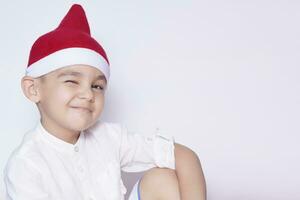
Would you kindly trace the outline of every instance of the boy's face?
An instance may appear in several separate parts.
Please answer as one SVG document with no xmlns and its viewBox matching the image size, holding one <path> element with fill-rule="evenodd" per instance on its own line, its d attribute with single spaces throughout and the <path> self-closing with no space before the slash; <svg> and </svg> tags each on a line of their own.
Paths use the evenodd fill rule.
<svg viewBox="0 0 300 200">
<path fill-rule="evenodd" d="M 49 73 L 39 78 L 38 82 L 39 94 L 39 100 L 37 104 L 41 114 L 43 125 L 47 128 L 53 131 L 67 133 L 68 132 L 72 133 L 77 133 L 90 127 L 98 118 L 103 110 L 104 102 L 104 94 L 106 87 L 106 80 L 102 72 L 92 67 L 85 65 L 71 65 L 73 66 L 64 67 Z"/>
</svg>

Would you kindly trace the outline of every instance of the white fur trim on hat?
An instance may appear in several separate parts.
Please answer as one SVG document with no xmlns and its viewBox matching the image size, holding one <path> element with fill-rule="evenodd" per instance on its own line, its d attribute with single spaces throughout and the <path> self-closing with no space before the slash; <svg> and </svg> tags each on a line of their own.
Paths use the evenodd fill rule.
<svg viewBox="0 0 300 200">
<path fill-rule="evenodd" d="M 109 80 L 110 72 L 109 65 L 107 61 L 101 55 L 94 51 L 86 48 L 75 48 L 71 47 L 73 48 L 68 48 L 57 51 L 41 59 L 29 66 L 26 70 L 25 74 L 29 76 L 36 77 L 43 75 L 52 71 L 63 67 L 72 65 L 79 64 L 89 65 L 98 69 L 103 73 L 107 81 Z"/>
</svg>

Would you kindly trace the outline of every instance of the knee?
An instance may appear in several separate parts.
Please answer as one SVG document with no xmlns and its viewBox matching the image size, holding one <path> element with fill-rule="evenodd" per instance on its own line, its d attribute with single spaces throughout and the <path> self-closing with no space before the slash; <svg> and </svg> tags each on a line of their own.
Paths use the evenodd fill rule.
<svg viewBox="0 0 300 200">
<path fill-rule="evenodd" d="M 153 168 L 147 171 L 146 171 L 144 175 L 141 180 L 140 186 L 141 194 L 141 198 L 142 200 L 153 199 L 180 199 L 179 194 L 179 188 L 177 176 L 174 170 L 166 168 Z"/>
<path fill-rule="evenodd" d="M 165 168 L 159 168 L 155 167 L 155 168 L 150 169 L 147 171 L 145 173 L 142 178 L 142 180 L 145 184 L 148 183 L 153 184 L 157 184 L 161 185 L 162 183 L 169 184 L 173 184 L 177 182 L 177 177 L 175 171 L 171 169 Z"/>
</svg>

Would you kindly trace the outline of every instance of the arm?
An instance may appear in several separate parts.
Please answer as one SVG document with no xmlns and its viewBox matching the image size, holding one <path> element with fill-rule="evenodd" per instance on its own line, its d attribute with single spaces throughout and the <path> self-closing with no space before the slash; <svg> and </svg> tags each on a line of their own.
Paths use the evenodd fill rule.
<svg viewBox="0 0 300 200">
<path fill-rule="evenodd" d="M 206 200 L 206 185 L 204 175 L 201 166 L 200 161 L 196 153 L 190 149 L 180 144 L 175 143 L 175 161 L 176 169 L 175 169 L 178 180 L 181 197 L 182 200 Z"/>
<path fill-rule="evenodd" d="M 131 172 L 136 172 L 145 171 L 154 167 L 164 167 L 169 168 L 174 170 L 175 168 L 174 146 L 173 139 L 170 135 L 166 135 L 159 132 L 149 135 L 145 135 L 134 133 L 128 133 L 126 126 L 121 127 L 117 125 L 114 125 L 115 130 L 114 132 L 119 134 L 118 138 L 120 139 L 120 150 L 119 148 L 120 162 L 122 171 Z"/>
<path fill-rule="evenodd" d="M 181 196 L 181 200 L 206 200 L 206 185 L 200 162 L 198 156 L 190 149 L 180 144 L 174 142 L 174 139 L 170 136 L 159 133 L 150 137 L 145 137 L 139 134 L 128 134 L 126 129 L 124 126 L 122 132 L 120 126 L 115 126 L 116 131 L 114 132 L 121 135 L 117 138 L 121 138 L 120 155 L 121 166 L 123 171 L 132 172 L 144 171 L 153 167 L 164 167 L 174 169 L 178 179 Z"/>
</svg>

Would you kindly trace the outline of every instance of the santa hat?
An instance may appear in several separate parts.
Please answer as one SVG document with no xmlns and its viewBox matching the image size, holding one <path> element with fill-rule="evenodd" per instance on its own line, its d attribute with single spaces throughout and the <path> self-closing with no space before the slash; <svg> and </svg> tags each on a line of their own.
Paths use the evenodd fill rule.
<svg viewBox="0 0 300 200">
<path fill-rule="evenodd" d="M 32 46 L 26 71 L 26 75 L 34 77 L 37 77 L 62 67 L 77 64 L 89 65 L 98 69 L 105 75 L 107 82 L 110 74 L 109 66 L 109 62 L 105 52 L 101 45 L 93 38 L 91 37 L 89 25 L 83 8 L 79 4 L 74 4 L 70 9 L 57 28 L 50 32 L 45 34 L 38 38 Z"/>
</svg>

